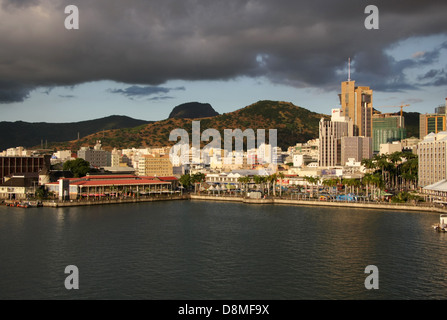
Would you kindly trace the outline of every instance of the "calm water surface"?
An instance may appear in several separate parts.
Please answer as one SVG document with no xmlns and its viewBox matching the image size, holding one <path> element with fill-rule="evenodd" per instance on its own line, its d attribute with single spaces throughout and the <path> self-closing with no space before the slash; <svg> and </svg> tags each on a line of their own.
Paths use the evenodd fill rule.
<svg viewBox="0 0 447 320">
<path fill-rule="evenodd" d="M 405 212 L 270 205 L 260 205 L 191 201 L 168 202 L 67 208 L 60 209 L 44 208 L 27 209 L 0 207 L 0 299 L 447 299 L 447 234 L 435 233 L 430 226 L 439 221 L 439 213 Z M 64 285 L 66 265 L 75 265 L 80 269 L 80 290 L 66 290 Z M 379 270 L 379 290 L 366 290 L 364 284 L 367 275 L 364 271 L 367 265 L 376 265 Z"/>
</svg>

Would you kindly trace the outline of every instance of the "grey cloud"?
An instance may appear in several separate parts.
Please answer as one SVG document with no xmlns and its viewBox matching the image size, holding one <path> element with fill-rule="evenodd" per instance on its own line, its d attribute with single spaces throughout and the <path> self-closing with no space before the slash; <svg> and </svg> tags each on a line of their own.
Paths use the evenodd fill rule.
<svg viewBox="0 0 447 320">
<path fill-rule="evenodd" d="M 70 86 L 92 81 L 109 80 L 141 87 L 159 87 L 169 80 L 219 80 L 247 76 L 251 77 L 264 76 L 275 82 L 300 87 L 317 87 L 330 90 L 346 77 L 340 75 L 346 68 L 346 59 L 351 57 L 355 66 L 355 79 L 377 89 L 390 91 L 411 89 L 415 86 L 404 75 L 405 70 L 424 63 L 428 65 L 437 59 L 436 52 L 427 53 L 418 58 L 396 61 L 384 53 L 384 49 L 408 37 L 447 33 L 445 14 L 447 7 L 446 1 L 406 1 L 405 6 L 394 1 L 375 1 L 380 13 L 380 30 L 368 30 L 364 29 L 364 8 L 370 3 L 363 0 L 322 1 L 268 0 L 181 0 L 115 0 L 101 1 L 77 0 L 72 3 L 62 0 L 21 1 L 2 0 L 2 18 L 0 61 L 0 83 L 16 83 L 15 88 L 0 87 L 0 103 L 20 101 L 27 98 L 32 88 L 54 86 Z M 79 7 L 80 30 L 65 30 L 63 23 L 65 17 L 64 6 L 73 3 Z M 120 93 L 130 97 L 144 96 L 144 92 L 121 89 Z M 6 10 L 14 2 L 21 10 Z M 32 10 L 30 6 L 39 6 L 39 10 Z"/>
<path fill-rule="evenodd" d="M 439 70 L 431 69 L 431 70 L 427 72 L 423 75 L 418 77 L 419 80 L 431 79 L 435 77 L 444 71 Z"/>
<path fill-rule="evenodd" d="M 147 99 L 149 101 L 160 101 L 174 99 L 174 97 L 170 96 L 163 96 L 159 97 L 155 97 Z"/>
<path fill-rule="evenodd" d="M 13 8 L 11 7 L 20 8 L 32 6 L 35 6 L 39 4 L 39 0 L 3 0 L 2 3 L 2 7 L 6 9 Z"/>
<path fill-rule="evenodd" d="M 422 86 L 443 86 L 447 85 L 447 72 L 443 69 L 431 69 L 423 75 L 418 76 L 418 80 L 421 81 Z"/>
<path fill-rule="evenodd" d="M 158 94 L 165 94 L 171 92 L 169 91 L 178 90 L 185 90 L 185 88 L 183 87 L 171 88 L 152 86 L 144 86 L 146 87 L 138 86 L 133 86 L 123 89 L 110 89 L 109 92 L 114 93 L 121 94 L 131 98 L 136 97 L 148 96 Z"/>
</svg>

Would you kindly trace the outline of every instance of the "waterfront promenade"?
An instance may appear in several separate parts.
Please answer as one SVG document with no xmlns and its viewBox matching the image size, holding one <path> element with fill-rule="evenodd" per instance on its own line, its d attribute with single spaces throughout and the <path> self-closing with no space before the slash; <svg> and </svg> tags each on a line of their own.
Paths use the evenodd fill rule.
<svg viewBox="0 0 447 320">
<path fill-rule="evenodd" d="M 42 207 L 51 207 L 55 208 L 62 207 L 89 206 L 99 205 L 120 204 L 124 204 L 146 202 L 162 201 L 181 200 L 187 200 L 191 197 L 187 194 L 183 195 L 173 194 L 162 194 L 150 196 L 117 198 L 96 198 L 73 200 L 46 200 L 40 201 Z M 4 200 L 5 204 L 16 203 L 19 201 L 9 200 Z M 28 202 L 27 200 L 22 202 Z"/>
<path fill-rule="evenodd" d="M 429 203 L 417 203 L 419 204 L 363 201 L 352 202 L 348 201 L 336 201 L 301 199 L 293 199 L 286 196 L 280 197 L 271 197 L 256 199 L 234 195 L 215 195 L 193 194 L 161 194 L 159 195 L 145 196 L 141 197 L 111 198 L 105 199 L 101 198 L 76 200 L 68 200 L 64 201 L 54 200 L 46 200 L 42 201 L 42 206 L 55 208 L 66 207 L 104 205 L 117 204 L 123 204 L 160 201 L 184 200 L 236 202 L 257 205 L 269 204 L 282 205 L 332 207 L 359 208 L 364 209 L 378 209 L 398 211 L 427 211 L 432 212 L 447 213 L 447 208 Z M 4 201 L 8 203 L 13 201 Z"/>
<path fill-rule="evenodd" d="M 147 197 L 137 197 L 133 198 L 131 197 L 126 198 L 104 199 L 80 200 L 69 200 L 65 201 L 51 200 L 42 202 L 44 207 L 61 207 L 84 206 L 100 205 L 117 204 L 124 204 L 146 202 L 162 201 L 179 200 L 185 200 L 189 199 L 189 195 L 176 195 L 162 195 Z"/>
<path fill-rule="evenodd" d="M 379 202 L 366 202 L 360 201 L 356 202 L 342 201 L 303 200 L 293 199 L 282 197 L 274 197 L 263 199 L 253 199 L 245 197 L 235 196 L 209 195 L 204 195 L 190 194 L 190 200 L 240 202 L 250 204 L 268 204 L 291 205 L 311 206 L 330 207 L 360 208 L 365 209 L 379 209 L 399 211 L 425 211 L 447 213 L 447 208 L 441 207 L 426 203 L 422 204 L 397 203 Z"/>
</svg>

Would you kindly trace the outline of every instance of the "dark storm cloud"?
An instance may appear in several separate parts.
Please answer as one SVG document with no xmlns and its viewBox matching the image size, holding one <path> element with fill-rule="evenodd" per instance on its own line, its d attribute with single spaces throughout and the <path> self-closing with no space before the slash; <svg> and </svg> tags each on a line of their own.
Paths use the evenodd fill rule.
<svg viewBox="0 0 447 320">
<path fill-rule="evenodd" d="M 27 85 L 19 84 L 11 84 L 0 80 L 0 103 L 4 103 L 21 102 L 28 98 L 33 88 Z"/>
<path fill-rule="evenodd" d="M 446 33 L 445 13 L 447 8 L 447 1 L 406 1 L 404 5 L 396 1 L 376 1 L 380 14 L 380 30 L 366 30 L 364 26 L 366 1 L 358 0 L 325 1 L 267 0 L 152 0 L 113 0 L 103 1 L 81 0 L 66 1 L 62 0 L 0 0 L 0 37 L 2 44 L 0 51 L 0 103 L 15 102 L 25 100 L 34 87 L 67 86 L 99 80 L 111 80 L 132 85 L 157 87 L 169 80 L 206 80 L 229 79 L 241 76 L 265 76 L 274 82 L 300 87 L 316 87 L 327 89 L 338 87 L 340 80 L 346 79 L 347 58 L 352 57 L 356 82 L 363 82 L 377 90 L 395 91 L 415 88 L 405 77 L 404 71 L 426 61 L 435 61 L 436 54 L 398 61 L 383 50 L 409 37 Z M 70 4 L 79 6 L 80 30 L 66 30 L 64 26 L 64 7 Z M 17 84 L 10 87 L 7 83 Z"/>
</svg>

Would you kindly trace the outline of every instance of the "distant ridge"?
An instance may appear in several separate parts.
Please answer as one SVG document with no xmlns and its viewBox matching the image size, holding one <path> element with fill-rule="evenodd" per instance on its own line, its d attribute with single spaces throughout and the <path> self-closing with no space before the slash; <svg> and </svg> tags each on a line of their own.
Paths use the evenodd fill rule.
<svg viewBox="0 0 447 320">
<path fill-rule="evenodd" d="M 266 142 L 268 142 L 268 129 L 277 129 L 277 143 L 283 150 L 300 142 L 305 142 L 318 136 L 318 126 L 321 118 L 329 119 L 328 115 L 312 112 L 304 108 L 296 106 L 289 102 L 275 101 L 268 101 L 264 100 L 235 111 L 211 117 L 195 119 L 200 121 L 201 132 L 207 129 L 215 129 L 219 131 L 223 140 L 224 134 L 224 129 L 253 129 L 256 134 L 256 129 L 265 129 Z M 134 128 L 111 130 L 98 134 L 93 134 L 78 141 L 70 141 L 54 144 L 55 148 L 76 150 L 82 146 L 93 146 L 96 140 L 101 139 L 104 149 L 152 147 L 172 145 L 177 142 L 169 141 L 170 132 L 175 129 L 185 129 L 191 138 L 192 123 L 194 119 L 174 117 Z"/>
<path fill-rule="evenodd" d="M 317 138 L 320 118 L 330 119 L 329 115 L 313 112 L 288 102 L 263 100 L 232 112 L 210 117 L 193 119 L 175 117 L 153 122 L 139 120 L 123 117 L 135 121 L 139 121 L 139 124 L 116 129 L 112 128 L 108 129 L 100 126 L 96 127 L 96 131 L 86 136 L 81 130 L 81 140 L 77 140 L 77 129 L 71 129 L 69 138 L 63 141 L 47 138 L 49 147 L 59 149 L 66 149 L 77 150 L 82 146 L 93 146 L 97 140 L 101 140 L 103 148 L 109 150 L 116 148 L 120 149 L 125 148 L 155 147 L 173 145 L 176 141 L 168 141 L 171 131 L 178 128 L 186 130 L 191 138 L 192 120 L 199 120 L 201 132 L 207 129 L 218 129 L 223 140 L 224 134 L 224 129 L 255 129 L 266 129 L 266 141 L 268 137 L 268 129 L 277 129 L 277 143 L 283 150 L 300 142 L 306 142 L 311 139 Z M 419 122 L 419 113 L 408 113 L 404 112 L 407 137 L 418 136 Z M 68 124 L 51 124 L 51 131 L 63 130 Z M 34 146 L 40 146 L 42 134 L 36 129 Z M 11 136 L 10 132 L 1 135 L 2 140 Z M 23 139 L 21 143 L 11 143 L 12 146 L 24 145 Z M 110 120 L 110 117 L 91 121 Z M 0 123 L 0 130 L 3 124 Z"/>
<path fill-rule="evenodd" d="M 211 105 L 207 103 L 191 102 L 185 103 L 177 106 L 170 112 L 169 118 L 195 119 L 202 118 L 211 117 L 219 115 L 219 113 L 215 111 Z"/>
<path fill-rule="evenodd" d="M 151 123 L 151 121 L 139 120 L 125 116 L 115 115 L 86 121 L 67 123 L 49 123 L 43 122 L 33 123 L 20 121 L 12 122 L 0 121 L 0 151 L 8 148 L 20 146 L 27 147 L 40 146 L 42 141 L 45 143 L 68 141 L 77 139 L 79 132 L 80 138 L 105 130 L 118 129 L 134 127 Z"/>
</svg>

